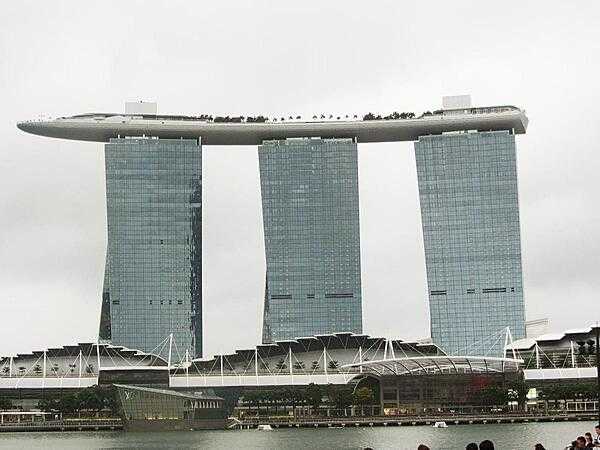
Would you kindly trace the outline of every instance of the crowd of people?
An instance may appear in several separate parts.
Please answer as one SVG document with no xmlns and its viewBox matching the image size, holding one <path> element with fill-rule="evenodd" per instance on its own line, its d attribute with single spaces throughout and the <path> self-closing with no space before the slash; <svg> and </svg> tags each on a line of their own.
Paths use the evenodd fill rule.
<svg viewBox="0 0 600 450">
<path fill-rule="evenodd" d="M 600 424 L 595 426 L 595 437 L 589 432 L 587 432 L 583 435 L 579 436 L 568 445 L 565 448 L 565 450 L 574 450 L 592 448 L 600 448 Z M 489 440 L 484 440 L 478 444 L 474 442 L 466 445 L 465 450 L 495 450 L 493 442 Z M 546 450 L 544 446 L 540 443 L 534 445 L 533 450 Z M 417 448 L 417 450 L 429 450 L 431 448 L 421 443 Z"/>
<path fill-rule="evenodd" d="M 587 432 L 583 435 L 579 436 L 568 445 L 565 450 L 573 450 L 591 448 L 600 448 L 600 424 L 595 426 L 595 437 L 592 436 L 593 433 Z"/>
</svg>

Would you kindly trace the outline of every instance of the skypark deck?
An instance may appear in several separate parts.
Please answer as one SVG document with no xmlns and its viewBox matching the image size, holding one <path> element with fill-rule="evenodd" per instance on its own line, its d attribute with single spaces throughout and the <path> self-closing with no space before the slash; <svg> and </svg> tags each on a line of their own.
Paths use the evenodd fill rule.
<svg viewBox="0 0 600 450">
<path fill-rule="evenodd" d="M 443 110 L 408 119 L 353 120 L 254 122 L 216 122 L 197 117 L 160 115 L 143 115 L 94 113 L 48 120 L 19 122 L 18 128 L 29 133 L 43 136 L 75 140 L 107 142 L 112 138 L 123 137 L 154 137 L 166 139 L 193 138 L 201 137 L 203 145 L 258 145 L 265 141 L 292 138 L 356 138 L 360 143 L 400 141 L 415 141 L 421 136 L 460 131 L 493 131 L 508 130 L 518 134 L 525 134 L 529 120 L 524 111 L 513 106 L 490 107 Z"/>
</svg>

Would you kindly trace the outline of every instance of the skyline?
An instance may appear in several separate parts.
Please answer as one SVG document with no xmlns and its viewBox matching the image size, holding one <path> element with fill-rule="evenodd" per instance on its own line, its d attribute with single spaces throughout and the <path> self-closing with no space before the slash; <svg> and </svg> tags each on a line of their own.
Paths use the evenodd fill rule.
<svg viewBox="0 0 600 450">
<path fill-rule="evenodd" d="M 206 110 L 243 111 L 255 107 L 276 113 L 279 104 L 298 105 L 298 110 L 386 110 L 399 108 L 409 110 L 436 104 L 443 94 L 471 93 L 476 105 L 497 104 L 507 100 L 524 107 L 532 120 L 528 134 L 519 138 L 519 165 L 527 319 L 549 316 L 552 329 L 574 328 L 594 310 L 594 294 L 597 290 L 598 212 L 593 209 L 597 160 L 593 147 L 599 138 L 592 114 L 599 99 L 592 80 L 599 67 L 590 55 L 598 44 L 597 31 L 576 26 L 580 20 L 598 15 L 598 8 L 563 5 L 540 10 L 521 5 L 522 16 L 498 10 L 485 24 L 493 35 L 509 17 L 515 30 L 495 52 L 479 53 L 488 41 L 481 25 L 474 25 L 481 33 L 477 46 L 468 40 L 472 31 L 454 29 L 451 41 L 459 51 L 450 60 L 441 51 L 443 46 L 421 34 L 403 46 L 404 54 L 380 62 L 357 40 L 358 50 L 344 54 L 356 71 L 345 80 L 313 66 L 296 74 L 283 67 L 285 84 L 269 76 L 251 91 L 246 76 L 239 75 L 237 87 L 228 78 L 209 85 L 192 82 L 201 72 L 201 64 L 189 61 L 193 78 L 183 71 L 177 76 L 194 91 L 184 93 L 164 82 L 175 75 L 172 66 L 154 66 L 154 58 L 162 56 L 180 69 L 186 60 L 161 46 L 168 35 L 159 32 L 149 41 L 131 35 L 126 47 L 142 50 L 130 60 L 111 60 L 109 49 L 119 41 L 94 39 L 102 33 L 79 33 L 83 24 L 70 23 L 49 41 L 41 38 L 48 29 L 34 13 L 29 37 L 14 29 L 28 9 L 10 5 L 1 42 L 6 63 L 1 70 L 3 97 L 2 118 L 34 116 L 37 107 L 58 114 L 99 108 L 116 109 L 127 99 L 155 97 L 163 110 L 197 111 L 200 98 Z M 0 167 L 7 188 L 0 196 L 0 222 L 2 229 L 0 292 L 5 320 L 16 323 L 25 316 L 36 335 L 14 338 L 14 329 L 1 331 L 9 353 L 85 340 L 97 329 L 105 240 L 102 155 L 97 144 L 51 142 L 17 132 L 13 119 L 0 125 L 4 141 Z M 403 338 L 420 337 L 427 332 L 425 279 L 414 162 L 409 145 L 397 144 L 359 144 L 359 157 L 365 317 L 365 333 Z M 204 242 L 212 241 L 203 258 L 207 264 L 205 304 L 206 356 L 258 340 L 264 269 L 255 150 L 241 149 L 205 149 L 207 182 L 205 210 L 207 219 Z M 425 23 L 417 17 L 406 31 L 383 29 L 384 36 L 399 43 Z M 371 29 L 388 22 L 383 10 L 375 7 L 367 22 Z M 316 30 L 312 48 L 341 29 L 336 22 L 330 35 Z M 227 338 L 214 324 L 226 319 L 236 334 Z M 83 57 L 77 67 L 61 57 L 66 49 Z M 419 7 L 397 8 L 390 15 L 394 17 L 409 13 L 416 18 Z M 428 49 L 435 64 L 415 57 L 416 48 Z M 86 45 L 103 56 L 95 65 L 86 54 Z M 243 49 L 224 45 L 217 50 L 229 50 L 244 61 Z M 38 58 L 18 54 L 23 45 L 30 46 Z M 243 224 L 239 237 L 228 226 L 228 221 Z M 431 70 L 448 64 L 443 80 Z M 238 65 L 228 62 L 216 73 L 224 74 Z M 358 82 L 363 87 L 348 97 L 343 94 Z M 67 13 L 61 10 L 51 15 L 50 25 Z M 382 212 L 383 206 L 391 201 L 399 210 Z M 541 22 L 530 23 L 523 17 L 536 13 Z M 269 98 L 265 85 L 277 91 L 279 99 Z M 313 62 L 325 61 L 327 53 L 318 51 Z M 250 72 L 253 83 L 264 75 L 262 71 Z M 151 77 L 148 67 L 168 69 Z M 517 42 L 528 42 L 527 48 L 513 52 Z M 571 39 L 588 43 L 585 47 L 570 46 Z M 290 77 L 297 83 L 297 90 L 286 89 Z M 571 307 L 565 312 L 559 300 L 569 299 Z M 301 45 L 293 34 L 285 45 Z M 568 30 L 563 34 L 543 33 L 548 29 Z M 207 74 L 201 80 L 216 81 L 216 74 Z M 274 8 L 269 17 L 286 14 Z M 378 306 L 378 298 L 395 299 Z M 230 283 L 232 272 L 243 276 Z M 360 29 L 358 38 L 366 37 L 368 30 Z M 46 68 L 43 74 L 33 69 L 40 65 Z M 142 19 L 135 29 L 145 31 Z M 235 92 L 228 97 L 221 94 L 229 89 Z M 128 21 L 122 16 L 106 20 Z M 368 63 L 380 71 L 367 70 Z M 184 42 L 185 31 L 177 31 Z M 83 36 L 80 42 L 68 38 Z M 359 59 L 365 70 L 357 69 Z M 55 238 L 49 243 L 45 233 Z M 536 45 L 542 39 L 547 47 Z"/>
</svg>

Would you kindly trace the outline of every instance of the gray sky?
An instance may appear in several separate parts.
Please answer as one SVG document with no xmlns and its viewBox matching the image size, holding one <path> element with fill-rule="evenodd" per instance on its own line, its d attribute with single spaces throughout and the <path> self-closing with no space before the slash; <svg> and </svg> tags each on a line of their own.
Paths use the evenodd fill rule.
<svg viewBox="0 0 600 450">
<path fill-rule="evenodd" d="M 106 240 L 103 145 L 57 140 L 24 134 L 15 127 L 16 121 L 45 115 L 57 116 L 96 111 L 122 111 L 125 100 L 157 100 L 160 113 L 265 114 L 362 113 L 438 109 L 443 95 L 471 93 L 475 105 L 513 104 L 526 109 L 531 121 L 527 135 L 517 137 L 526 308 L 528 319 L 550 317 L 553 330 L 583 326 L 599 319 L 600 213 L 598 206 L 600 76 L 600 3 L 596 1 L 484 2 L 479 1 L 377 2 L 354 1 L 192 2 L 52 1 L 4 2 L 0 19 L 0 351 L 2 355 L 96 339 Z M 411 143 L 359 144 L 364 332 L 402 338 L 428 336 L 426 282 L 414 155 Z M 250 347 L 259 342 L 265 267 L 256 147 L 204 147 L 204 298 L 206 355 Z"/>
</svg>

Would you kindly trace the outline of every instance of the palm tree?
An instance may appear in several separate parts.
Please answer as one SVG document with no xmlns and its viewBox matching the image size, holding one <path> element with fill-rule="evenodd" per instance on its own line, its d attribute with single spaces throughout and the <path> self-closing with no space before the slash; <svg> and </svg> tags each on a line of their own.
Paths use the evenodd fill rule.
<svg viewBox="0 0 600 450">
<path fill-rule="evenodd" d="M 318 361 L 314 361 L 313 360 L 311 369 L 314 371 L 318 370 L 320 366 Z"/>
<path fill-rule="evenodd" d="M 285 364 L 284 360 L 279 360 L 276 365 L 275 368 L 278 370 L 283 370 L 287 368 L 286 364 Z"/>
<path fill-rule="evenodd" d="M 38 364 L 36 364 L 33 368 L 33 372 L 38 375 L 42 373 L 42 367 Z"/>
<path fill-rule="evenodd" d="M 297 370 L 304 370 L 305 368 L 305 363 L 302 361 L 296 361 L 298 362 L 294 363 L 293 368 Z"/>
<path fill-rule="evenodd" d="M 328 364 L 328 368 L 334 370 L 338 369 L 339 367 L 339 362 L 336 360 L 330 360 Z"/>
</svg>

